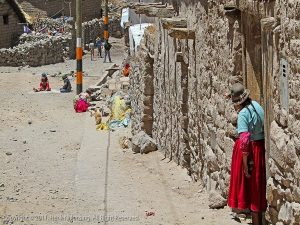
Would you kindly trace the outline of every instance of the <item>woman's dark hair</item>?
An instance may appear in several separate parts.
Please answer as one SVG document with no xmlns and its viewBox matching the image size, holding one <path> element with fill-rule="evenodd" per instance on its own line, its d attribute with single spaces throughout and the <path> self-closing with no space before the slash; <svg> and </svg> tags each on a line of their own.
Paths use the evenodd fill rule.
<svg viewBox="0 0 300 225">
<path fill-rule="evenodd" d="M 242 107 L 243 108 L 251 104 L 252 100 L 249 96 L 241 105 Z"/>
</svg>

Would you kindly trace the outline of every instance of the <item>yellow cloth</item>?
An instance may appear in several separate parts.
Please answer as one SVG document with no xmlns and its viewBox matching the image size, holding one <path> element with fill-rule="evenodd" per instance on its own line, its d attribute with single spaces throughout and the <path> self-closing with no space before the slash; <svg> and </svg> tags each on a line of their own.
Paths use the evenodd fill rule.
<svg viewBox="0 0 300 225">
<path fill-rule="evenodd" d="M 103 130 L 109 130 L 109 127 L 107 123 L 100 123 L 100 124 L 96 126 L 96 130 L 98 131 Z"/>
</svg>

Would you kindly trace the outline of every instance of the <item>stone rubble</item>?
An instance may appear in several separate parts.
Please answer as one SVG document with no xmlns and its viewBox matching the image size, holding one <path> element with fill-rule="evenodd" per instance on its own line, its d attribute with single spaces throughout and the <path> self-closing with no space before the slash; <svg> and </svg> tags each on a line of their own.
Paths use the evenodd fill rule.
<svg viewBox="0 0 300 225">
<path fill-rule="evenodd" d="M 136 153 L 146 154 L 157 150 L 156 142 L 144 132 L 142 131 L 132 137 L 132 151 Z"/>
<path fill-rule="evenodd" d="M 209 194 L 209 207 L 213 209 L 217 209 L 225 207 L 227 204 L 227 200 L 221 196 L 218 192 L 214 191 L 211 191 Z"/>
</svg>

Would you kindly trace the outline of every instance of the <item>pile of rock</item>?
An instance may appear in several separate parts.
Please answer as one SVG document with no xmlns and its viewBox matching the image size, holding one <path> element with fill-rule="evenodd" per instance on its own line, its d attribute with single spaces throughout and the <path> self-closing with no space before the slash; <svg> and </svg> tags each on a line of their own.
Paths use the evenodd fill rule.
<svg viewBox="0 0 300 225">
<path fill-rule="evenodd" d="M 48 34 L 41 33 L 37 33 L 33 32 L 34 33 L 27 34 L 25 33 L 20 36 L 19 40 L 19 44 L 23 44 L 27 42 L 36 42 L 42 40 L 49 40 L 54 37 L 48 35 Z M 61 38 L 63 40 L 67 41 L 71 38 L 71 34 L 69 33 L 65 33 L 64 35 L 60 34 L 55 37 L 57 37 Z"/>
<path fill-rule="evenodd" d="M 157 145 L 154 139 L 147 135 L 144 131 L 140 131 L 140 132 L 132 137 L 132 151 L 136 153 L 146 154 L 157 150 Z"/>
<path fill-rule="evenodd" d="M 63 33 L 71 32 L 72 26 L 69 22 L 71 22 L 71 20 L 67 20 L 66 18 L 59 18 L 55 19 L 49 18 L 44 18 L 36 20 L 35 20 L 33 25 L 34 31 L 39 32 L 47 32 L 60 31 Z"/>
</svg>

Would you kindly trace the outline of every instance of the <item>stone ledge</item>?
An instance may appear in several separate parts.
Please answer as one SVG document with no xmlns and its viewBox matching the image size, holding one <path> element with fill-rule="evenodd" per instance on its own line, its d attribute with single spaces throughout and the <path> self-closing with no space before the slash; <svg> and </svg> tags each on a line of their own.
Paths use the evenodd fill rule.
<svg viewBox="0 0 300 225">
<path fill-rule="evenodd" d="M 164 5 L 162 6 L 137 6 L 134 8 L 136 13 L 139 14 L 144 14 L 149 17 L 155 17 L 166 18 L 170 18 L 174 16 L 175 15 L 175 11 L 173 7 L 167 7 Z"/>
<path fill-rule="evenodd" d="M 162 25 L 164 29 L 179 28 L 187 28 L 187 20 L 183 18 L 163 18 L 162 20 L 161 18 Z"/>
<path fill-rule="evenodd" d="M 170 29 L 170 31 L 169 36 L 180 39 L 195 39 L 195 29 L 179 28 L 174 28 Z"/>
</svg>

